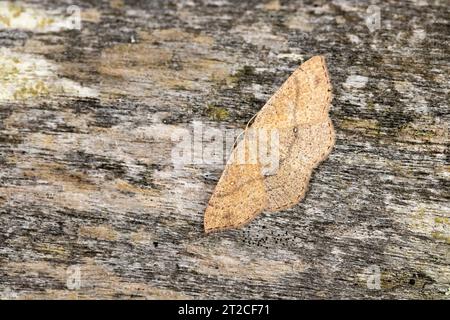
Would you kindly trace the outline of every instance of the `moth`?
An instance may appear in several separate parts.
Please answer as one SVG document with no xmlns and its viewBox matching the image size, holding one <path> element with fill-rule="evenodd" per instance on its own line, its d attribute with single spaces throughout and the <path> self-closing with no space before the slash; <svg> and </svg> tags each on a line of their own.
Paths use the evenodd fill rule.
<svg viewBox="0 0 450 320">
<path fill-rule="evenodd" d="M 299 66 L 254 117 L 253 123 L 243 132 L 242 138 L 235 146 L 207 206 L 204 216 L 204 231 L 209 232 L 239 227 L 249 222 L 262 212 L 275 212 L 290 208 L 297 204 L 304 198 L 313 169 L 326 159 L 335 143 L 335 135 L 332 122 L 329 116 L 329 110 L 332 97 L 332 88 L 324 57 L 314 56 Z M 260 140 L 266 141 L 265 151 L 270 150 L 277 155 L 275 169 L 268 170 L 268 164 L 258 151 L 265 145 Z M 276 141 L 267 148 L 268 132 L 276 133 L 272 136 Z M 266 139 L 254 139 L 265 135 L 257 135 L 258 131 L 266 134 Z"/>
</svg>

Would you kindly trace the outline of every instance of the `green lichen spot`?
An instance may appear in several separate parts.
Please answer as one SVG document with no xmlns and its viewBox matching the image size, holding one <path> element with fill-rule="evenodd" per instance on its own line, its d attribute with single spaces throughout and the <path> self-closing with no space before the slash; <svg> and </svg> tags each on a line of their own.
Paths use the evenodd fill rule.
<svg viewBox="0 0 450 320">
<path fill-rule="evenodd" d="M 18 100 L 22 100 L 35 97 L 40 96 L 48 95 L 49 91 L 48 87 L 47 87 L 43 81 L 37 81 L 34 85 L 24 86 L 15 91 L 13 95 L 14 99 Z"/>
<path fill-rule="evenodd" d="M 10 66 L 5 66 L 4 68 L 0 68 L 0 70 L 2 73 L 2 82 L 4 82 L 8 80 L 16 77 L 19 73 L 18 67 L 9 65 Z"/>
<path fill-rule="evenodd" d="M 440 232 L 434 231 L 431 234 L 431 235 L 434 239 L 444 241 L 448 244 L 450 244 L 450 236 L 448 236 Z"/>
<path fill-rule="evenodd" d="M 419 127 L 416 125 L 407 124 L 399 128 L 399 135 L 402 137 L 406 137 L 414 139 L 425 142 L 429 142 L 433 140 L 437 135 L 435 131 L 435 130 L 428 128 L 423 127 Z"/>
<path fill-rule="evenodd" d="M 38 28 L 43 29 L 49 26 L 55 22 L 56 21 L 52 18 L 45 17 L 40 19 L 37 25 Z"/>
<path fill-rule="evenodd" d="M 5 15 L 0 15 L 0 24 L 3 24 L 5 26 L 10 27 L 11 22 L 9 17 L 3 16 Z"/>
<path fill-rule="evenodd" d="M 211 120 L 222 121 L 228 118 L 229 116 L 229 111 L 222 107 L 218 107 L 213 105 L 208 105 L 207 110 L 206 108 L 206 113 Z"/>
<path fill-rule="evenodd" d="M 373 111 L 375 111 L 375 106 L 374 102 L 370 100 L 370 101 L 367 102 L 367 106 L 368 110 Z"/>
<path fill-rule="evenodd" d="M 247 81 L 246 79 L 253 77 L 256 75 L 255 69 L 253 66 L 249 66 L 247 65 L 242 68 L 238 70 L 237 71 L 233 77 L 233 80 L 239 83 L 239 82 L 243 82 Z"/>
<path fill-rule="evenodd" d="M 425 213 L 425 208 L 421 207 L 423 208 L 420 208 L 417 212 L 419 218 L 423 218 Z"/>
<path fill-rule="evenodd" d="M 377 137 L 379 136 L 381 132 L 381 128 L 379 123 L 377 120 L 373 119 L 344 119 L 341 123 L 341 128 L 344 129 L 357 132 L 360 132 L 368 136 Z"/>
<path fill-rule="evenodd" d="M 19 17 L 24 11 L 24 9 L 23 7 L 13 3 L 11 3 L 8 5 L 8 9 L 12 17 L 15 18 Z"/>
<path fill-rule="evenodd" d="M 435 219 L 435 223 L 439 224 L 443 224 L 450 225 L 450 219 L 445 217 L 436 217 Z"/>
</svg>

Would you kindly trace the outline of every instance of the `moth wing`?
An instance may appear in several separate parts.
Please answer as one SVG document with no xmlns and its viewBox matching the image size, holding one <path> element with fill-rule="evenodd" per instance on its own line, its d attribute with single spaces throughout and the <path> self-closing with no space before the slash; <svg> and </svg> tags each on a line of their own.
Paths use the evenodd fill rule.
<svg viewBox="0 0 450 320">
<path fill-rule="evenodd" d="M 324 57 L 322 56 L 315 56 L 299 66 L 268 101 L 256 117 L 252 126 L 254 128 L 281 128 L 292 127 L 297 125 L 320 122 L 327 118 L 330 104 L 332 98 L 331 91 L 332 89 Z"/>
<path fill-rule="evenodd" d="M 250 140 L 245 133 L 244 138 L 232 152 L 229 160 L 209 202 L 204 217 L 204 224 L 205 232 L 209 232 L 221 229 L 236 228 L 246 223 L 251 220 L 263 210 L 267 203 L 266 191 L 261 173 L 261 165 L 255 161 L 249 161 L 249 153 L 253 146 L 254 141 Z"/>
<path fill-rule="evenodd" d="M 279 167 L 277 173 L 268 176 L 263 174 L 263 166 L 258 160 L 254 163 L 230 161 L 228 162 L 205 211 L 204 227 L 206 232 L 223 229 L 238 227 L 248 222 L 264 210 L 275 211 L 290 207 L 298 203 L 304 195 L 313 168 L 327 156 L 334 142 L 334 133 L 328 114 L 329 106 L 331 99 L 331 86 L 324 58 L 320 56 L 316 56 L 305 62 L 293 73 L 270 99 L 257 115 L 251 128 L 268 130 L 275 129 L 279 132 Z M 231 153 L 231 160 L 243 153 L 247 156 L 250 149 L 255 147 L 254 143 L 244 143 L 248 137 L 248 132 L 244 132 L 244 138 Z"/>
<path fill-rule="evenodd" d="M 320 56 L 315 56 L 304 63 L 292 74 L 266 104 L 255 119 L 252 128 L 275 129 L 279 132 L 279 165 L 274 175 L 264 176 L 264 182 L 266 189 L 268 201 L 265 210 L 273 212 L 291 207 L 298 203 L 305 195 L 312 171 L 316 166 L 328 156 L 335 139 L 332 123 L 328 115 L 330 104 L 332 98 L 330 81 L 324 57 Z"/>
<path fill-rule="evenodd" d="M 280 129 L 280 153 L 279 166 L 275 175 L 268 176 L 264 178 L 264 183 L 267 195 L 267 203 L 265 210 L 271 212 L 278 211 L 292 207 L 302 200 L 305 195 L 313 169 L 328 156 L 334 143 L 334 131 L 330 120 L 318 124 L 295 127 L 295 130 L 290 128 L 286 129 Z"/>
</svg>

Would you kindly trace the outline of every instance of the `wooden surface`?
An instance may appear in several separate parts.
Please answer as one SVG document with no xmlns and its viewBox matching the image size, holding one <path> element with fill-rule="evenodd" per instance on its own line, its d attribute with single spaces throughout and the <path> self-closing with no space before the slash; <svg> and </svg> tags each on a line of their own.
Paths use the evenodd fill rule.
<svg viewBox="0 0 450 320">
<path fill-rule="evenodd" d="M 450 295 L 450 194 L 449 134 L 450 8 L 448 1 L 385 1 L 368 10 L 369 3 L 358 1 L 296 1 L 246 2 L 225 0 L 191 1 L 126 1 L 81 2 L 39 1 L 19 4 L 1 3 L 0 17 L 0 298 L 47 298 L 167 298 L 393 298 L 448 299 Z M 319 53 L 326 56 L 335 95 L 330 114 L 336 130 L 337 144 L 328 159 L 315 170 L 306 199 L 292 209 L 275 214 L 263 214 L 245 228 L 206 235 L 203 231 L 203 211 L 223 168 L 222 164 L 172 163 L 173 132 L 191 132 L 195 120 L 206 130 L 241 129 L 301 62 Z M 62 27 L 69 5 L 77 5 L 81 11 L 81 30 Z M 381 25 L 367 24 L 365 19 L 379 7 Z M 380 286 L 375 285 L 379 269 Z"/>
</svg>

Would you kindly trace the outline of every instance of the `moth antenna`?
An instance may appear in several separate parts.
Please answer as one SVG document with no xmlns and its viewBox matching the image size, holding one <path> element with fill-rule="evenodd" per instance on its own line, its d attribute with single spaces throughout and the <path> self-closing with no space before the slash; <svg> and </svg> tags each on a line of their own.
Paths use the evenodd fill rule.
<svg viewBox="0 0 450 320">
<path fill-rule="evenodd" d="M 250 119 L 247 123 L 245 128 L 236 138 L 232 146 L 231 151 L 235 148 L 238 140 L 242 134 L 246 132 L 249 127 L 250 123 L 256 118 L 261 111 L 260 111 L 255 114 Z"/>
</svg>

